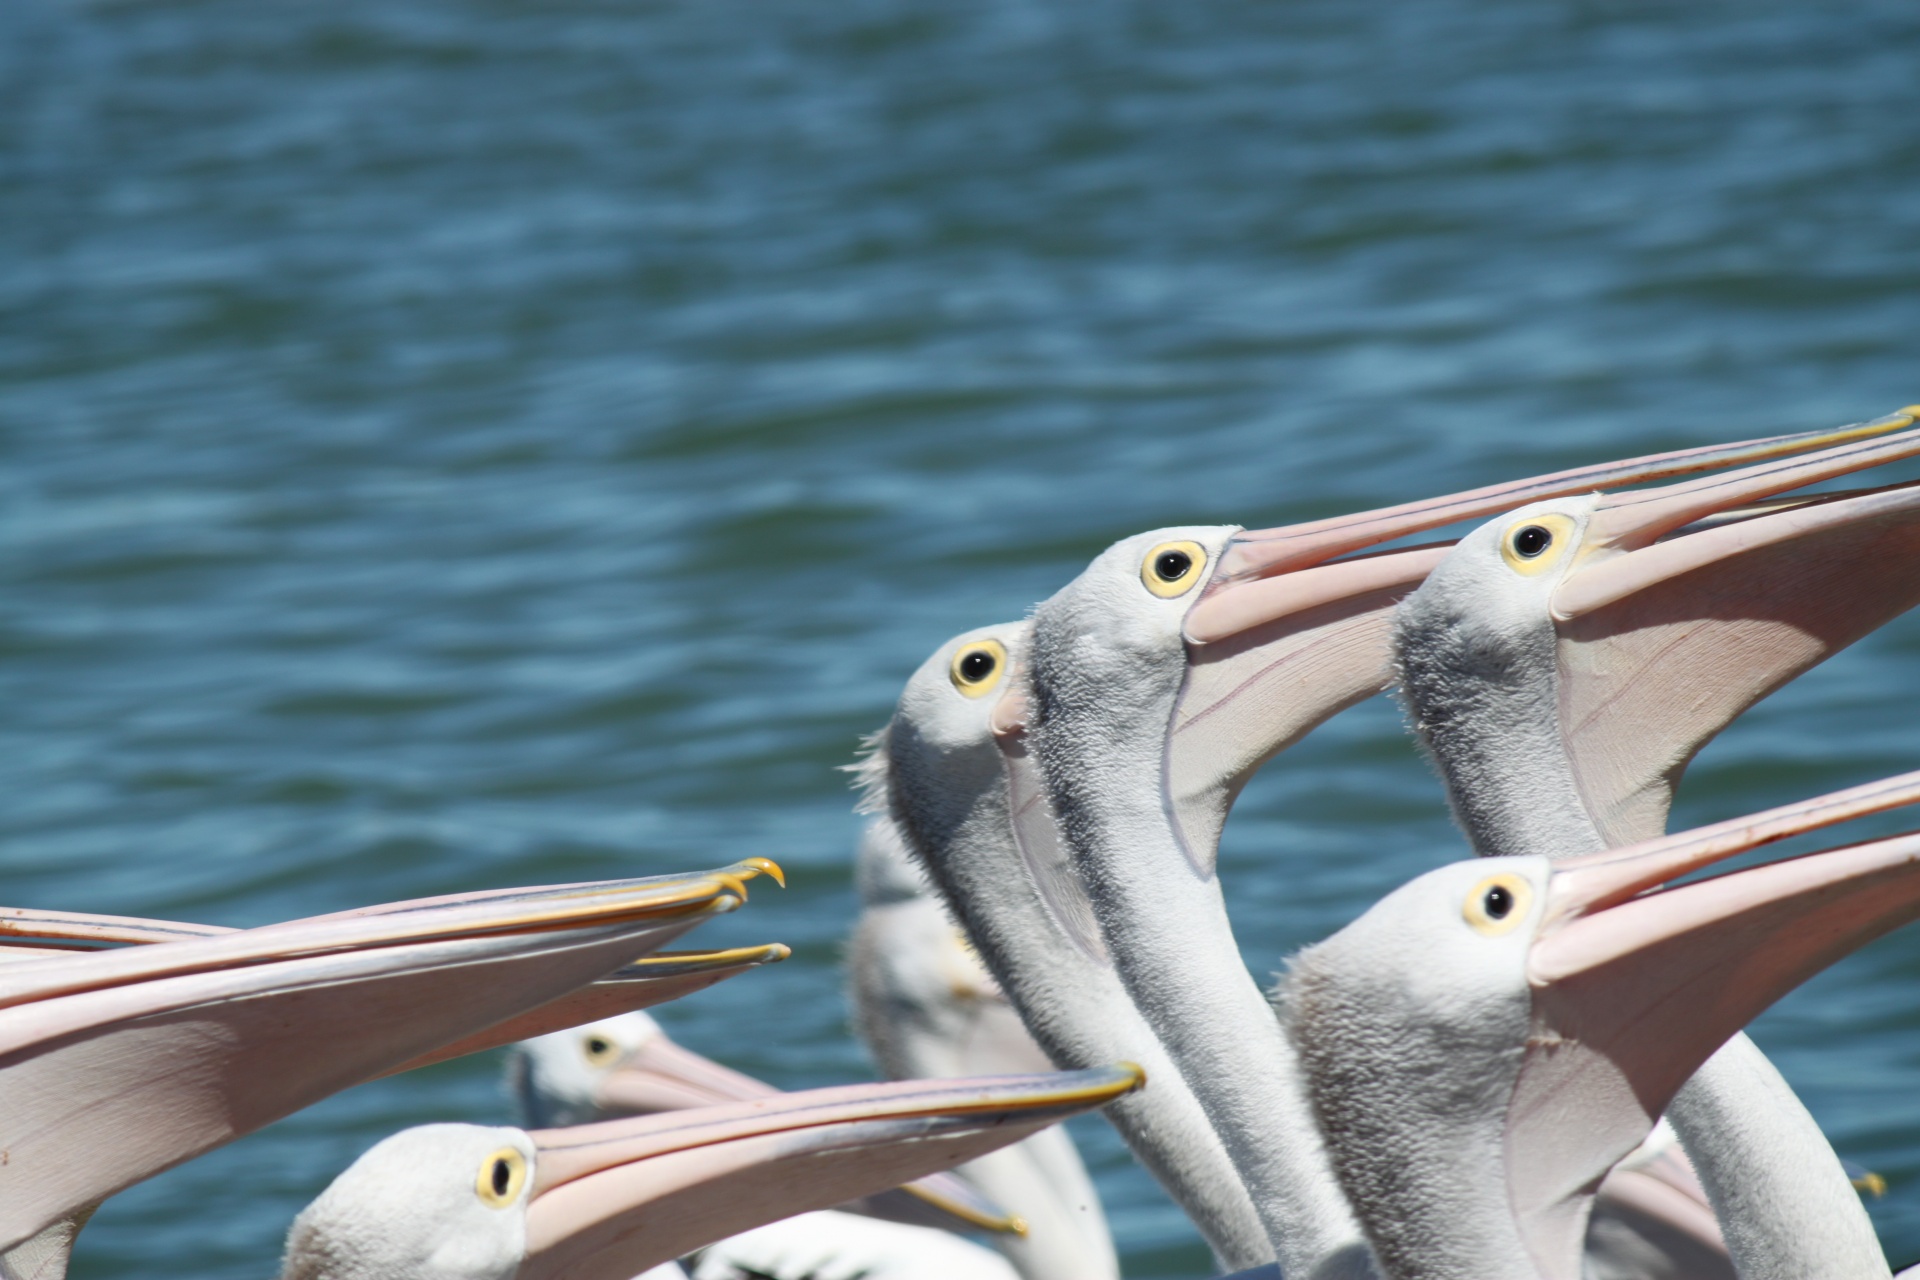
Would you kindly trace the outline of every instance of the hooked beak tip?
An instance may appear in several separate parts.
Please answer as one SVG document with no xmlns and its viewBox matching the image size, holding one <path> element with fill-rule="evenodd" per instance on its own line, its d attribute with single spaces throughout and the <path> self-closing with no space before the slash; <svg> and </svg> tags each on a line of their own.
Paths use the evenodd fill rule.
<svg viewBox="0 0 1920 1280">
<path fill-rule="evenodd" d="M 773 879 L 778 886 L 784 889 L 786 885 L 784 871 L 778 864 L 769 858 L 761 857 L 754 857 L 745 860 L 745 865 L 751 867 Z"/>
<path fill-rule="evenodd" d="M 783 870 L 770 859 L 758 856 L 749 858 L 722 871 L 714 873 L 717 880 L 743 903 L 749 897 L 745 885 L 746 881 L 765 874 L 783 889 L 786 883 Z"/>
</svg>

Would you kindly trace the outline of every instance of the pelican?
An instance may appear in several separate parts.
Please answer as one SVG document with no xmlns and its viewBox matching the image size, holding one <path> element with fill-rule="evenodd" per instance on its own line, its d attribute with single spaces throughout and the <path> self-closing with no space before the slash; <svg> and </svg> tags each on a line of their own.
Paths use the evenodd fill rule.
<svg viewBox="0 0 1920 1280">
<path fill-rule="evenodd" d="M 1143 1083 L 1138 1068 L 1123 1066 L 1063 1075 L 846 1086 L 574 1128 L 536 1131 L 466 1125 L 432 1125 L 404 1131 L 368 1151 L 299 1216 L 289 1233 L 281 1280 L 533 1280 L 564 1275 L 573 1280 L 622 1280 L 759 1222 L 845 1201 L 984 1153 L 1076 1113 L 1108 1103 Z"/>
<path fill-rule="evenodd" d="M 321 1099 L 561 997 L 744 901 L 744 881 L 772 866 L 761 861 L 706 874 L 447 896 L 113 951 L 18 959 L 0 966 L 0 1202 L 0 1253 L 29 1247 L 10 1263 L 64 1257 L 79 1226 L 100 1201 L 132 1184 Z"/>
<path fill-rule="evenodd" d="M 1273 1256 L 1253 1206 L 1192 1092 L 1122 987 L 1082 899 L 1075 892 L 1044 816 L 1044 805 L 1018 734 L 995 733 L 995 721 L 1021 706 L 1013 674 L 1026 649 L 1027 625 L 1005 624 L 967 632 L 940 647 L 908 680 L 893 718 L 862 766 L 867 808 L 885 811 L 932 880 L 1034 1037 L 1055 1065 L 1071 1069 L 1121 1057 L 1144 1064 L 1153 1086 L 1116 1104 L 1105 1112 L 1135 1155 L 1195 1223 L 1224 1267 L 1257 1265 Z M 1015 814 L 1040 808 L 1017 829 Z"/>
<path fill-rule="evenodd" d="M 1593 1188 L 1731 1035 L 1789 989 L 1864 943 L 1920 916 L 1920 835 L 1911 834 L 1805 855 L 1669 889 L 1668 882 L 1760 844 L 1880 806 L 1863 792 L 1909 804 L 1920 795 L 1920 774 L 1668 838 L 1560 859 L 1520 854 L 1454 864 L 1420 877 L 1385 898 L 1352 925 L 1294 958 L 1281 989 L 1288 1026 L 1337 1173 L 1388 1280 L 1579 1280 L 1582 1238 Z M 1764 1272 L 1801 1277 L 1885 1274 L 1884 1260 L 1829 1256 L 1821 1235 L 1780 1235 Z M 1753 1170 L 1748 1193 L 1777 1205 L 1800 1193 L 1793 1181 L 1769 1183 L 1779 1163 Z"/>
<path fill-rule="evenodd" d="M 1759 698 L 1920 601 L 1920 488 L 1905 486 L 1767 505 L 1763 500 L 1896 450 L 1889 441 L 1857 453 L 1841 449 L 1652 491 L 1532 503 L 1467 535 L 1399 611 L 1394 632 L 1400 689 L 1415 731 L 1441 771 L 1456 817 L 1480 854 L 1582 855 L 1660 834 L 1680 775 L 1699 748 Z M 1749 1280 L 1803 1275 L 1781 1265 L 1810 1241 L 1840 1274 L 1887 1274 L 1880 1247 L 1847 1173 L 1790 1087 L 1744 1035 L 1735 1035 L 1675 1097 L 1670 1119 L 1701 1175 L 1740 1273 Z"/>
<path fill-rule="evenodd" d="M 1727 448 L 1616 463 L 1313 524 L 1254 531 L 1225 526 L 1164 529 L 1122 540 L 1034 612 L 1023 726 L 1072 873 L 1126 989 L 1200 1099 L 1252 1197 L 1284 1274 L 1363 1275 L 1370 1271 L 1359 1227 L 1330 1177 L 1297 1075 L 1279 1068 L 1293 1052 L 1234 945 L 1214 869 L 1218 836 L 1233 798 L 1257 765 L 1329 716 L 1385 687 L 1391 608 L 1447 553 L 1444 545 L 1327 560 L 1498 509 L 1519 492 L 1535 497 L 1586 491 L 1818 447 L 1875 459 L 1920 451 L 1920 431 L 1880 440 L 1915 424 L 1916 412 L 1904 411 L 1867 424 Z"/>
</svg>

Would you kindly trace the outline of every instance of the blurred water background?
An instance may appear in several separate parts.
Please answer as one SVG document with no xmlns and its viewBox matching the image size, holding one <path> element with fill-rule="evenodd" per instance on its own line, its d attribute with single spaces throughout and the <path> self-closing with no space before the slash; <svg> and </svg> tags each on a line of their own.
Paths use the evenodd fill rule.
<svg viewBox="0 0 1920 1280">
<path fill-rule="evenodd" d="M 0 862 L 8 902 L 243 924 L 464 887 L 660 872 L 770 854 L 792 877 L 695 940 L 790 942 L 795 957 L 663 1011 L 685 1043 L 788 1087 L 863 1077 L 836 968 L 852 912 L 847 761 L 923 656 L 954 631 L 1018 616 L 1114 538 L 1163 523 L 1305 519 L 1623 454 L 1860 419 L 1920 399 L 1919 10 L 1906 3 L 1237 4 L 846 3 L 71 3 L 0 5 Z M 1433 781 L 1381 699 L 1338 719 L 1253 784 L 1226 831 L 1223 873 L 1249 963 L 1263 973 L 1412 873 L 1462 853 Z M 365 1086 L 110 1201 L 81 1240 L 77 1277 L 270 1275 L 291 1216 L 369 1143 L 410 1122 L 506 1116 L 491 1056 Z M 1890 1180 L 1874 1211 L 1896 1263 L 1920 1257 L 1920 931 L 1882 942 L 1790 998 L 1755 1030 L 1843 1150 Z M 1676 825 L 1920 766 L 1920 622 L 1902 620 L 1751 712 L 1689 774 Z M 1202 1276 L 1208 1259 L 1190 1230 L 1097 1120 L 1077 1123 L 1133 1277 Z"/>
</svg>

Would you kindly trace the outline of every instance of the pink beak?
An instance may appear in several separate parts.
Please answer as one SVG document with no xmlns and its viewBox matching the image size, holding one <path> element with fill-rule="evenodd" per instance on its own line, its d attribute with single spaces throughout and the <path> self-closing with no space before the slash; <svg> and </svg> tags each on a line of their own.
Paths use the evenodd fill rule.
<svg viewBox="0 0 1920 1280">
<path fill-rule="evenodd" d="M 1554 863 L 1527 962 L 1535 1024 L 1508 1113 L 1509 1187 L 1523 1235 L 1537 1259 L 1578 1257 L 1580 1215 L 1571 1209 L 1600 1175 L 1641 1140 L 1684 1082 L 1732 1035 L 1791 988 L 1868 942 L 1920 916 L 1920 834 L 1909 834 L 1810 854 L 1666 889 L 1667 882 L 1767 843 L 1870 813 L 1920 801 L 1920 774 L 1910 774 L 1727 823 Z"/>
<path fill-rule="evenodd" d="M 518 1273 L 521 1280 L 619 1280 L 754 1225 L 834 1205 L 985 1154 L 1060 1120 L 1113 1101 L 1145 1083 L 1138 1067 L 1122 1066 L 1091 1071 L 978 1080 L 910 1081 L 816 1090 L 686 1111 L 531 1134 L 538 1152 L 527 1222 L 527 1255 Z"/>
<path fill-rule="evenodd" d="M 1598 491 L 1749 464 L 1874 438 L 1920 423 L 1920 404 L 1870 421 L 1833 429 L 1791 434 L 1654 455 L 1570 470 L 1353 515 L 1238 534 L 1210 584 L 1209 592 L 1235 582 L 1276 577 L 1347 554 L 1457 522 L 1496 515 L 1533 501 Z"/>
<path fill-rule="evenodd" d="M 679 1045 L 663 1033 L 646 1040 L 600 1082 L 594 1101 L 607 1112 L 647 1115 L 783 1096 L 777 1088 L 727 1067 Z M 1019 1235 L 1025 1225 L 961 1178 L 942 1173 L 928 1176 L 837 1207 L 886 1219 L 953 1230 L 982 1230 Z"/>
<path fill-rule="evenodd" d="M 1560 667 L 1560 722 L 1580 797 L 1605 838 L 1617 844 L 1660 832 L 1678 779 L 1695 752 L 1742 712 L 1787 682 L 1920 602 L 1920 486 L 1905 485 L 1851 494 L 1827 494 L 1687 532 L 1692 522 L 1866 465 L 1908 455 L 1898 439 L 1861 444 L 1658 491 L 1606 496 L 1591 511 L 1577 557 L 1550 596 Z"/>
<path fill-rule="evenodd" d="M 661 951 L 644 956 L 587 985 L 532 1010 L 409 1061 L 383 1074 L 394 1074 L 676 1000 L 763 965 L 782 962 L 792 954 L 788 946 L 776 943 L 711 951 Z"/>
<path fill-rule="evenodd" d="M 0 1150 L 0 1251 L 146 1177 L 329 1095 L 574 992 L 744 900 L 744 880 L 762 869 L 737 867 L 702 875 L 457 896 L 177 941 L 0 965 Z"/>
<path fill-rule="evenodd" d="M 1670 530 L 1712 512 L 1920 451 L 1920 405 L 1870 422 L 1841 428 L 1625 460 L 1323 521 L 1235 534 L 1185 621 L 1189 664 L 1167 743 L 1167 790 L 1190 850 L 1211 850 L 1232 799 L 1259 765 L 1334 714 L 1379 692 L 1389 682 L 1391 610 L 1448 554 L 1451 542 L 1351 556 L 1389 541 L 1515 508 L 1526 503 L 1747 463 L 1734 477 L 1710 477 L 1617 498 L 1622 510 L 1661 502 L 1661 514 Z M 1804 464 L 1776 460 L 1814 450 L 1823 450 Z"/>
</svg>

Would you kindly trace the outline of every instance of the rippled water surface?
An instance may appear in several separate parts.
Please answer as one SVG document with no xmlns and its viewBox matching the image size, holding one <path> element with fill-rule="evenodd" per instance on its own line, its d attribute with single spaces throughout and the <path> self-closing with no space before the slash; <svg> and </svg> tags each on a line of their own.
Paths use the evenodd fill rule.
<svg viewBox="0 0 1920 1280">
<path fill-rule="evenodd" d="M 7 902 L 242 924 L 464 887 L 660 872 L 771 854 L 792 876 L 700 937 L 792 943 L 794 958 L 665 1010 L 686 1043 L 789 1087 L 861 1076 L 836 969 L 852 911 L 847 760 L 921 658 L 953 631 L 1018 616 L 1115 537 L 1164 523 L 1305 519 L 1624 453 L 1853 420 L 1920 399 L 1919 11 L 1904 3 L 1087 5 L 834 3 L 135 5 L 20 0 L 0 8 L 0 700 Z M 1434 783 L 1383 700 L 1341 717 L 1255 781 L 1227 829 L 1223 873 L 1249 962 L 1263 973 L 1415 871 L 1461 853 Z M 77 1276 L 262 1277 L 294 1212 L 375 1137 L 420 1119 L 504 1117 L 495 1061 L 483 1057 L 360 1088 L 112 1200 L 83 1237 Z M 1790 998 L 1755 1030 L 1843 1150 L 1891 1180 L 1874 1211 L 1897 1263 L 1920 1257 L 1920 932 L 1881 942 Z M 1691 823 L 1920 764 L 1920 622 L 1892 625 L 1752 712 L 1696 763 L 1675 819 Z M 1078 1123 L 1133 1276 L 1203 1276 L 1205 1250 L 1098 1120 Z"/>
</svg>

